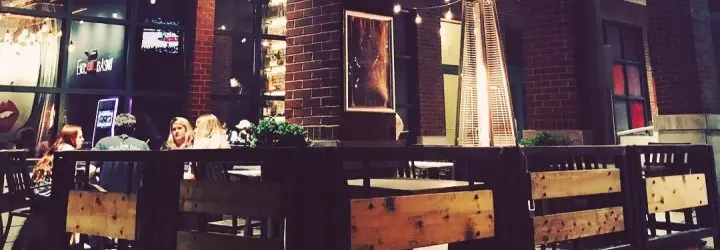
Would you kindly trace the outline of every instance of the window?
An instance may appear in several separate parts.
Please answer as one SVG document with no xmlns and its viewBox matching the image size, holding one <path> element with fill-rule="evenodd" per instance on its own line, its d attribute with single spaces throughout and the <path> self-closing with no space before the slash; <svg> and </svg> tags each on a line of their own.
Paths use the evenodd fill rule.
<svg viewBox="0 0 720 250">
<path fill-rule="evenodd" d="M 610 23 L 605 23 L 605 44 L 610 46 L 611 54 L 613 61 L 612 69 L 613 79 L 613 103 L 616 131 L 621 131 L 648 126 L 648 113 L 647 84 L 644 71 L 645 67 L 643 62 L 644 58 L 642 38 L 642 31 L 638 28 L 620 24 Z"/>
<path fill-rule="evenodd" d="M 87 138 L 109 132 L 104 124 L 96 123 L 98 106 L 117 102 L 117 112 L 137 112 L 138 119 L 151 120 L 155 125 L 148 134 L 165 134 L 170 117 L 185 116 L 187 94 L 186 63 L 183 39 L 185 33 L 183 22 L 194 7 L 188 0 L 145 0 L 141 1 L 115 0 L 33 0 L 0 0 L 2 8 L 0 15 L 0 100 L 0 150 L 7 142 L 34 149 L 37 143 L 53 140 L 59 128 L 65 124 L 74 124 L 82 126 Z M 16 140 L 21 133 L 28 142 L 34 143 L 21 143 Z M 25 138 L 30 134 L 34 134 L 31 139 Z M 89 148 L 93 140 L 87 140 Z"/>
<path fill-rule="evenodd" d="M 241 0 L 216 0 L 215 33 L 211 91 L 211 111 L 230 126 L 242 120 L 256 121 L 263 117 L 273 117 L 284 118 L 285 76 L 285 50 L 287 46 L 285 39 L 285 28 L 286 24 L 285 11 L 286 0 L 271 0 L 264 3 Z"/>
<path fill-rule="evenodd" d="M 448 144 L 454 144 L 455 140 L 457 124 L 457 109 L 459 81 L 461 36 L 461 23 L 457 21 L 442 19 L 440 25 L 440 31 L 442 60 L 443 70 L 445 110 L 446 138 Z"/>
</svg>

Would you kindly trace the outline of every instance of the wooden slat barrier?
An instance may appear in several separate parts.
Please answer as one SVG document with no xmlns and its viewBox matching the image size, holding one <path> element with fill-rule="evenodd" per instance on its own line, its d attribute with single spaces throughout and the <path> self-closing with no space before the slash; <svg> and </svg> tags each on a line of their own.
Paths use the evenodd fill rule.
<svg viewBox="0 0 720 250">
<path fill-rule="evenodd" d="M 599 170 L 558 171 L 531 173 L 530 175 L 532 191 L 532 199 L 538 200 L 543 199 L 589 195 L 613 193 L 620 192 L 621 190 L 620 173 L 619 169 L 603 169 Z"/>
<path fill-rule="evenodd" d="M 652 213 L 657 213 L 704 206 L 708 205 L 708 191 L 706 185 L 706 178 L 704 174 L 690 174 L 688 175 L 683 175 L 656 177 L 646 179 L 646 188 L 648 203 L 648 211 Z"/>
<path fill-rule="evenodd" d="M 549 215 L 545 216 L 538 216 L 534 218 L 535 232 L 535 244 L 545 244 L 587 237 L 622 231 L 624 230 L 623 207 L 614 207 L 612 208 L 607 208 Z"/>
<path fill-rule="evenodd" d="M 386 197 L 350 200 L 351 215 L 351 249 L 406 249 L 492 237 L 494 236 L 494 220 L 493 197 L 492 191 L 478 191 L 458 192 L 408 196 Z"/>
<path fill-rule="evenodd" d="M 66 231 L 68 232 L 110 237 L 129 240 L 134 240 L 136 233 L 136 222 L 137 196 L 133 194 L 115 193 L 107 193 L 87 191 L 71 191 L 68 197 L 68 203 L 66 221 Z"/>
<path fill-rule="evenodd" d="M 233 250 L 238 249 L 261 250 L 280 250 L 284 249 L 283 242 L 278 240 L 273 240 L 245 237 L 240 237 L 229 235 L 181 231 L 177 232 L 178 237 L 177 250 L 184 250 L 208 249 L 217 250 Z"/>
<path fill-rule="evenodd" d="M 247 216 L 282 218 L 283 214 L 281 202 L 281 186 L 279 183 L 250 181 L 244 182 L 191 181 L 182 181 L 180 188 L 180 211 L 189 212 L 242 215 Z"/>
</svg>

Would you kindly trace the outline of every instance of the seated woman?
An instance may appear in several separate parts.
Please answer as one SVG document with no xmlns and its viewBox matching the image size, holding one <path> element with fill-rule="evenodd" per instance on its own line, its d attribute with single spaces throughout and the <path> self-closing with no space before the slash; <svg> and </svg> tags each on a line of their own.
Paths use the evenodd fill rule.
<svg viewBox="0 0 720 250">
<path fill-rule="evenodd" d="M 74 125 L 65 125 L 58 136 L 56 141 L 37 163 L 33 170 L 32 177 L 36 185 L 35 194 L 41 197 L 50 198 L 50 188 L 54 156 L 54 152 L 69 151 L 80 149 L 84 141 L 83 133 L 81 127 Z"/>
</svg>

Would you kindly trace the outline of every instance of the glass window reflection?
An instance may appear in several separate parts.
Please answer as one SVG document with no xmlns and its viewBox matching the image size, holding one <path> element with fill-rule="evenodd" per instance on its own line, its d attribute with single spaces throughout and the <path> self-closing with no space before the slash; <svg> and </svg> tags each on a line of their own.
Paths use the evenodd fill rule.
<svg viewBox="0 0 720 250">
<path fill-rule="evenodd" d="M 43 141 L 50 141 L 55 132 L 55 117 L 57 113 L 57 99 L 55 95 L 51 94 L 28 93 L 16 92 L 0 92 L 0 141 L 10 142 L 14 143 L 16 148 L 33 149 Z"/>
<path fill-rule="evenodd" d="M 75 88 L 100 89 L 123 89 L 125 84 L 125 27 L 120 25 L 115 25 L 77 21 L 72 23 L 72 31 L 70 39 L 66 80 L 69 86 Z"/>
<path fill-rule="evenodd" d="M 146 28 L 138 30 L 137 42 L 139 49 L 135 50 L 133 78 L 133 88 L 137 90 L 152 91 L 175 92 L 179 92 L 184 90 L 185 77 L 184 70 L 184 56 L 179 52 L 182 45 L 181 33 L 177 31 Z"/>
<path fill-rule="evenodd" d="M 37 0 L 33 1 L 21 0 L 1 0 L 0 3 L 3 7 L 23 9 L 30 10 L 52 12 L 60 12 L 64 10 L 67 3 L 67 0 Z"/>
<path fill-rule="evenodd" d="M 286 70 L 285 63 L 285 55 L 287 44 L 285 41 L 279 40 L 263 40 L 261 44 L 262 46 L 263 73 L 265 82 L 265 87 L 264 94 L 268 96 L 285 96 L 285 74 Z"/>
<path fill-rule="evenodd" d="M 138 3 L 138 19 L 145 22 L 159 24 L 178 26 L 184 23 L 188 4 L 185 0 L 140 0 Z"/>
<path fill-rule="evenodd" d="M 13 15 L 6 15 L 0 22 L 0 56 L 0 85 L 7 85 L 29 87 L 57 87 L 57 66 L 59 58 L 59 48 L 61 32 L 61 25 L 60 20 L 55 19 Z"/>
<path fill-rule="evenodd" d="M 253 42 L 253 38 L 235 38 L 228 36 L 216 36 L 214 43 L 214 49 L 212 67 L 212 77 L 211 92 L 218 94 L 241 95 L 248 95 L 252 91 L 253 85 L 253 61 L 254 55 Z"/>
<path fill-rule="evenodd" d="M 87 16 L 106 18 L 119 19 L 125 19 L 127 15 L 127 0 L 104 0 L 100 1 L 96 0 L 73 0 L 73 14 Z"/>
<path fill-rule="evenodd" d="M 286 0 L 270 0 L 268 4 L 264 7 L 263 12 L 263 18 L 262 29 L 264 34 L 283 36 L 285 36 L 286 32 L 286 25 L 287 21 L 285 12 Z"/>
<path fill-rule="evenodd" d="M 253 29 L 254 4 L 248 1 L 228 0 L 216 0 L 216 11 L 215 20 L 216 30 L 223 31 L 236 31 L 248 33 L 252 33 Z"/>
</svg>

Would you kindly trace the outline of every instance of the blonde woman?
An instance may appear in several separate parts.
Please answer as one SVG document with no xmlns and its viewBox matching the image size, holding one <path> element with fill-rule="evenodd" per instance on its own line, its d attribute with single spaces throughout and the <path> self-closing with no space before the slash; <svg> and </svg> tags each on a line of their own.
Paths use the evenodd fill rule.
<svg viewBox="0 0 720 250">
<path fill-rule="evenodd" d="M 226 131 L 222 124 L 216 116 L 212 114 L 207 114 L 199 117 L 196 122 L 196 127 L 194 135 L 194 143 L 192 147 L 194 149 L 225 149 L 230 148 Z"/>
<path fill-rule="evenodd" d="M 194 134 L 194 139 L 192 149 L 226 149 L 230 148 L 226 131 L 222 124 L 216 116 L 211 114 L 207 114 L 199 117 L 196 121 L 196 126 Z M 229 178 L 226 166 L 221 163 L 204 162 L 198 164 L 196 169 L 194 169 L 194 177 L 200 180 L 229 181 Z"/>
<path fill-rule="evenodd" d="M 171 120 L 170 125 L 170 130 L 168 138 L 166 144 L 166 148 L 170 150 L 183 149 L 187 149 L 192 147 L 193 137 L 193 127 L 191 123 L 185 118 L 181 117 L 176 117 Z"/>
</svg>

